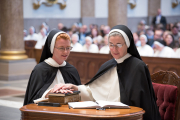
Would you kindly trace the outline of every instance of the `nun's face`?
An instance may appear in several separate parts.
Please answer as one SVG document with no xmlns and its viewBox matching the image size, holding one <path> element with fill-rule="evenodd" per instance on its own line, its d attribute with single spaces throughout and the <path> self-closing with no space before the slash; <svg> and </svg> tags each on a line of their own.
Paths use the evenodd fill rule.
<svg viewBox="0 0 180 120">
<path fill-rule="evenodd" d="M 142 46 L 144 46 L 146 43 L 146 41 L 144 37 L 140 37 L 141 45 Z"/>
<path fill-rule="evenodd" d="M 62 38 L 58 39 L 60 40 L 56 40 L 54 49 L 53 53 L 53 57 L 52 57 L 58 64 L 62 64 L 64 60 L 65 61 L 67 59 L 70 53 L 70 49 L 71 45 L 70 47 L 70 41 L 68 40 L 66 40 Z"/>
<path fill-rule="evenodd" d="M 115 59 L 117 59 L 121 58 L 127 54 L 127 46 L 123 37 L 119 36 L 111 36 L 109 39 L 109 43 L 110 51 L 112 55 Z M 122 47 L 118 47 L 117 44 L 121 46 Z M 115 47 L 112 47 L 113 46 Z"/>
</svg>

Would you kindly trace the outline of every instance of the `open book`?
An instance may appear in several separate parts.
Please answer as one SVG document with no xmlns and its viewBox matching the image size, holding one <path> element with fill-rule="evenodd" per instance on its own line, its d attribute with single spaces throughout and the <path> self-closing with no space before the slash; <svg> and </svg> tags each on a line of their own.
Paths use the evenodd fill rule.
<svg viewBox="0 0 180 120">
<path fill-rule="evenodd" d="M 127 108 L 131 108 L 129 106 L 120 102 L 116 102 L 104 101 L 95 101 L 97 102 L 89 101 L 86 101 L 82 102 L 69 102 L 68 104 L 70 109 L 71 108 L 77 109 L 82 108 L 124 108 L 122 109 Z"/>
</svg>

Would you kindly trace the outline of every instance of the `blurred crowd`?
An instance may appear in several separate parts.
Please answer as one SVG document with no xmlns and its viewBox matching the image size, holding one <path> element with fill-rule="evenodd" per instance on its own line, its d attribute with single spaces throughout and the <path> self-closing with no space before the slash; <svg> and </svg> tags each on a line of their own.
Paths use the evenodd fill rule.
<svg viewBox="0 0 180 120">
<path fill-rule="evenodd" d="M 167 24 L 166 19 L 165 17 L 161 15 L 161 11 L 159 8 L 157 11 L 157 16 L 154 16 L 153 20 L 151 25 L 147 25 L 145 20 L 141 20 L 137 26 L 137 31 L 133 33 L 133 35 L 134 41 L 141 56 L 159 57 L 180 58 L 180 22 Z M 83 25 L 80 23 L 74 23 L 71 28 L 68 28 L 61 23 L 57 24 L 57 29 L 61 30 L 68 33 L 71 38 L 72 44 L 71 44 L 73 48 L 72 51 L 79 52 L 100 53 L 105 54 L 109 54 L 108 38 L 107 34 L 108 34 L 111 28 L 107 25 L 103 25 L 99 26 L 95 24 L 90 24 L 89 26 L 85 25 Z M 42 49 L 42 48 L 45 43 L 47 36 L 47 35 L 50 31 L 50 29 L 48 25 L 44 22 L 40 26 L 41 28 L 38 34 L 33 26 L 29 27 L 29 31 L 25 30 L 24 31 L 24 40 L 36 40 L 37 42 L 35 46 L 36 49 Z"/>
<path fill-rule="evenodd" d="M 144 20 L 141 20 L 137 26 L 137 32 L 134 32 L 133 35 L 135 43 L 141 56 L 145 56 L 166 57 L 179 57 L 180 59 L 180 22 L 172 24 L 167 24 L 165 28 L 162 24 L 160 24 L 148 26 Z M 109 54 L 109 50 L 107 34 L 108 34 L 111 28 L 109 26 L 101 25 L 99 28 L 98 25 L 92 24 L 89 25 L 89 31 L 87 25 L 81 25 L 80 23 L 76 23 L 70 28 L 68 28 L 61 23 L 60 22 L 57 26 L 58 29 L 66 32 L 70 35 L 72 43 L 72 47 L 73 47 L 72 51 L 79 52 L 101 53 L 105 54 Z M 32 25 L 29 29 L 29 31 L 25 30 L 24 31 L 24 40 L 36 40 L 37 42 L 35 46 L 36 49 L 42 49 L 43 46 L 47 37 L 47 34 L 51 31 L 46 23 L 42 23 L 40 32 L 38 33 L 36 32 L 34 27 Z"/>
</svg>

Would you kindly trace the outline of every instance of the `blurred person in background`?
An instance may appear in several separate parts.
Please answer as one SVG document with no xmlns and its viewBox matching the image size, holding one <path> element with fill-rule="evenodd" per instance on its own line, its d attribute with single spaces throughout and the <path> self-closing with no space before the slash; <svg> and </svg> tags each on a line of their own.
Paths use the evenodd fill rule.
<svg viewBox="0 0 180 120">
<path fill-rule="evenodd" d="M 139 35 L 137 36 L 143 35 L 141 34 L 145 34 L 145 30 L 146 24 L 145 20 L 141 20 L 138 25 L 138 29 L 136 33 Z"/>
<path fill-rule="evenodd" d="M 96 53 L 99 53 L 99 49 L 97 45 L 96 44 L 92 44 L 92 42 L 93 42 L 91 37 L 87 36 L 85 39 L 86 42 L 84 46 L 83 47 L 82 52 Z"/>
<path fill-rule="evenodd" d="M 84 25 L 80 28 L 79 32 L 78 36 L 79 34 L 79 41 L 78 42 L 82 45 L 86 44 L 85 43 L 85 38 L 87 34 L 87 27 L 88 26 Z"/>
<path fill-rule="evenodd" d="M 175 44 L 173 35 L 169 34 L 168 33 L 165 37 L 164 42 L 165 40 L 166 46 L 167 46 L 173 49 L 175 48 Z"/>
<path fill-rule="evenodd" d="M 163 40 L 165 40 L 165 38 L 169 33 L 170 35 L 170 31 L 166 30 L 165 32 L 164 30 L 163 36 Z"/>
<path fill-rule="evenodd" d="M 29 29 L 29 34 L 26 38 L 26 40 L 33 40 L 38 41 L 39 37 L 37 33 L 35 33 L 35 29 L 32 25 Z"/>
<path fill-rule="evenodd" d="M 165 41 L 163 39 L 163 30 L 161 29 L 156 29 L 154 33 L 154 41 L 158 41 L 164 45 L 165 45 Z"/>
<path fill-rule="evenodd" d="M 28 31 L 24 29 L 23 31 L 24 35 L 24 40 L 26 40 L 28 32 L 26 32 Z"/>
<path fill-rule="evenodd" d="M 108 39 L 108 35 L 107 33 L 104 37 L 104 46 L 101 48 L 99 53 L 104 54 L 109 54 L 110 48 L 109 50 Z"/>
<path fill-rule="evenodd" d="M 180 48 L 178 48 L 175 53 L 176 54 L 176 58 L 180 58 Z"/>
<path fill-rule="evenodd" d="M 153 18 L 152 23 L 153 27 L 154 25 L 155 30 L 158 24 L 162 24 L 163 26 L 163 30 L 166 30 L 166 24 L 167 24 L 165 16 L 162 16 L 161 11 L 161 9 L 158 9 L 157 11 L 157 15 Z"/>
<path fill-rule="evenodd" d="M 73 34 L 71 39 L 72 41 L 71 46 L 73 47 L 71 51 L 78 52 L 82 52 L 82 46 L 79 42 L 78 44 L 79 38 L 78 34 Z"/>
<path fill-rule="evenodd" d="M 40 33 L 39 38 L 35 46 L 36 49 L 42 49 L 44 45 L 47 38 L 47 35 L 46 37 L 47 32 L 45 28 L 42 28 L 40 31 L 41 35 Z"/>
<path fill-rule="evenodd" d="M 175 54 L 174 50 L 171 48 L 167 46 L 165 46 L 161 43 L 157 41 L 155 41 L 154 44 L 154 51 L 155 49 L 154 57 L 163 57 L 172 58 L 176 57 Z"/>
<path fill-rule="evenodd" d="M 104 35 L 109 34 L 110 30 L 111 30 L 110 26 L 105 26 L 103 31 Z"/>
<path fill-rule="evenodd" d="M 106 25 L 101 25 L 100 28 L 100 33 L 103 38 L 105 35 L 103 31 L 105 26 Z"/>
<path fill-rule="evenodd" d="M 140 36 L 141 46 L 137 48 L 138 52 L 139 52 L 140 56 L 153 56 L 154 52 L 154 51 L 151 46 L 150 46 L 146 44 L 148 40 L 146 36 L 147 35 L 142 35 Z"/>
<path fill-rule="evenodd" d="M 86 36 L 92 35 L 91 34 L 91 32 L 94 27 L 94 24 L 90 24 L 89 27 L 89 32 L 87 32 Z"/>
<path fill-rule="evenodd" d="M 154 33 L 151 28 L 147 28 L 149 29 L 146 29 L 146 35 L 148 40 L 147 43 L 149 45 L 152 47 L 154 40 Z"/>
<path fill-rule="evenodd" d="M 61 23 L 58 24 L 58 29 L 61 30 L 64 28 L 64 25 Z"/>
<path fill-rule="evenodd" d="M 140 43 L 139 37 L 137 33 L 133 33 L 134 42 L 136 46 L 137 47 L 141 46 L 141 41 Z"/>
<path fill-rule="evenodd" d="M 173 26 L 171 31 L 174 38 L 175 43 L 178 43 L 180 35 L 178 32 L 178 27 L 179 26 L 175 25 Z"/>
</svg>

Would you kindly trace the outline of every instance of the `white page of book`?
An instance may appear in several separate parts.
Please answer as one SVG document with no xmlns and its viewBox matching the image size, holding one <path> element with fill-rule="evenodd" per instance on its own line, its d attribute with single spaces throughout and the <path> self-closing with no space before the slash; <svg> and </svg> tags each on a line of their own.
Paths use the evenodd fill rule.
<svg viewBox="0 0 180 120">
<path fill-rule="evenodd" d="M 99 106 L 96 102 L 90 101 L 87 101 L 83 102 L 69 102 L 68 105 L 73 108 L 99 108 Z"/>
<path fill-rule="evenodd" d="M 120 102 L 116 102 L 104 101 L 98 100 L 100 101 L 96 101 L 99 105 L 99 106 L 103 107 L 107 105 L 110 106 L 129 106 Z"/>
</svg>

